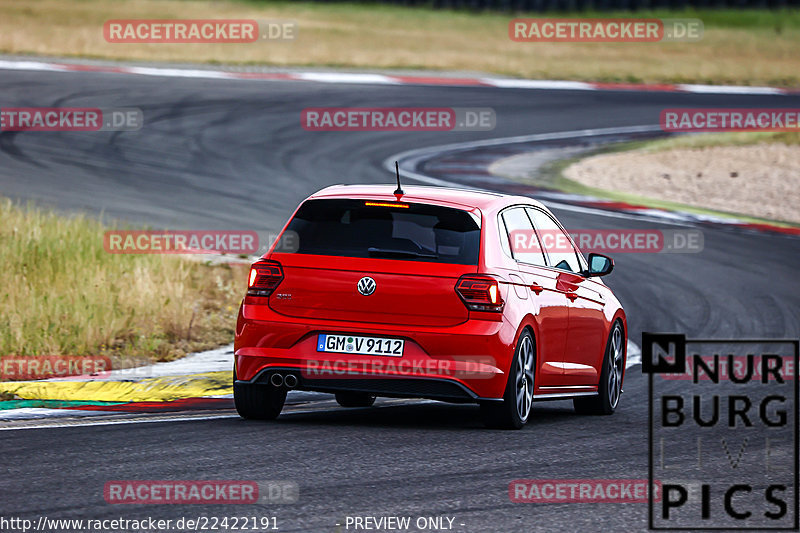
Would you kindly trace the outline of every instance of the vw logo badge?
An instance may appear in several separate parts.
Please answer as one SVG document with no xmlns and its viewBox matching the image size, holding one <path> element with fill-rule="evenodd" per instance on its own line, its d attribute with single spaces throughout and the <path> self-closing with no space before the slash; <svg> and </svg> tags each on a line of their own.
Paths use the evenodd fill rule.
<svg viewBox="0 0 800 533">
<path fill-rule="evenodd" d="M 373 294 L 376 288 L 376 283 L 374 279 L 370 277 L 366 276 L 360 279 L 357 284 L 357 289 L 360 294 L 367 296 Z"/>
</svg>

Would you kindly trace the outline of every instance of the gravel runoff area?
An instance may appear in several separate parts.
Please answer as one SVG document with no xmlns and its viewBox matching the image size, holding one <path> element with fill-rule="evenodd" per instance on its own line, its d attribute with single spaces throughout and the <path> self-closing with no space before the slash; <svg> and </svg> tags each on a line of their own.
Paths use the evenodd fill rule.
<svg viewBox="0 0 800 533">
<path fill-rule="evenodd" d="M 563 175 L 569 179 L 587 186 L 689 205 L 696 207 L 746 215 L 773 220 L 800 223 L 800 146 L 780 144 L 757 144 L 745 146 L 726 146 L 695 148 L 679 148 L 653 152 L 638 150 L 592 156 L 575 163 L 565 169 Z"/>
</svg>

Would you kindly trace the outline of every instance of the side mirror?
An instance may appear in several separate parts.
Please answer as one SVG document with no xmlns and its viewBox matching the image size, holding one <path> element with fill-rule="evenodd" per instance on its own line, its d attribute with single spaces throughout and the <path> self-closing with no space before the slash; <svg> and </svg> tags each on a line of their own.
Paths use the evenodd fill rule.
<svg viewBox="0 0 800 533">
<path fill-rule="evenodd" d="M 610 257 L 600 254 L 594 253 L 590 253 L 588 257 L 588 262 L 589 266 L 588 271 L 585 272 L 585 276 L 588 277 L 603 276 L 608 274 L 614 269 L 614 261 Z"/>
</svg>

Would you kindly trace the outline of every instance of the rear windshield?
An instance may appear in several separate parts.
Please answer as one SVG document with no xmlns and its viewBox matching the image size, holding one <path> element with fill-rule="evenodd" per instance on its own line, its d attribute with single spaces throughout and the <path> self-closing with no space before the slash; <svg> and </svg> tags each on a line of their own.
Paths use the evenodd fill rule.
<svg viewBox="0 0 800 533">
<path fill-rule="evenodd" d="M 299 246 L 298 253 L 352 257 L 367 257 L 460 264 L 477 265 L 479 252 L 480 228 L 476 221 L 468 212 L 451 208 L 420 204 L 363 200 L 315 199 L 304 202 L 286 229 L 297 233 Z"/>
</svg>

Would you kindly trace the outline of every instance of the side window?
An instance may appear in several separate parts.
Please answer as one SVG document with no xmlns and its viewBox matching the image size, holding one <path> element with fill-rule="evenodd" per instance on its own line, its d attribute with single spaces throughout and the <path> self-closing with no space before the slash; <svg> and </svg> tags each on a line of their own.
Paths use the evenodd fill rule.
<svg viewBox="0 0 800 533">
<path fill-rule="evenodd" d="M 577 273 L 582 270 L 578 255 L 569 237 L 557 224 L 549 215 L 537 209 L 527 208 L 527 211 L 531 218 L 540 236 L 544 248 L 548 255 L 550 266 L 555 268 L 569 271 Z"/>
<path fill-rule="evenodd" d="M 546 264 L 543 252 L 540 245 L 538 237 L 533 229 L 530 221 L 523 208 L 513 208 L 503 211 L 502 215 L 506 228 L 512 255 L 518 261 L 529 264 L 545 266 Z"/>
</svg>

